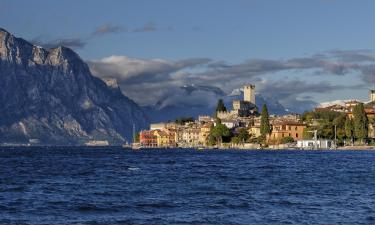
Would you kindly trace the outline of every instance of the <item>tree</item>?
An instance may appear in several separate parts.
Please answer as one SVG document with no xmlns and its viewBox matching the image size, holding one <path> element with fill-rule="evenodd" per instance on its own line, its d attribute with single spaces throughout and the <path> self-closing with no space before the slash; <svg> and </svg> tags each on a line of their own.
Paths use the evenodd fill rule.
<svg viewBox="0 0 375 225">
<path fill-rule="evenodd" d="M 264 103 L 263 105 L 261 114 L 260 131 L 261 134 L 265 139 L 266 135 L 267 135 L 271 133 L 271 127 L 269 121 L 269 116 L 267 107 Z"/>
<path fill-rule="evenodd" d="M 353 122 L 354 126 L 354 133 L 355 137 L 361 141 L 361 144 L 366 137 L 367 139 L 368 131 L 368 120 L 364 109 L 364 105 L 365 104 L 361 103 L 357 105 L 356 105 L 353 110 L 353 114 L 354 118 Z"/>
<path fill-rule="evenodd" d="M 248 140 L 250 136 L 248 130 L 245 128 L 240 128 L 238 134 L 236 136 L 239 138 L 240 142 L 240 143 L 244 143 Z"/>
<path fill-rule="evenodd" d="M 224 103 L 222 99 L 219 99 L 217 104 L 216 111 L 215 109 L 216 113 L 219 112 L 226 112 L 227 110 Z"/>
<path fill-rule="evenodd" d="M 238 136 L 235 136 L 231 138 L 231 142 L 235 144 L 239 144 L 241 141 Z"/>
<path fill-rule="evenodd" d="M 246 128 L 240 128 L 239 127 L 238 132 L 233 138 L 232 136 L 231 142 L 235 144 L 242 144 L 248 141 L 250 137 L 250 136 Z"/>
<path fill-rule="evenodd" d="M 287 136 L 288 137 L 283 137 L 281 140 L 281 144 L 293 143 L 294 141 L 295 140 L 291 137 Z"/>
<path fill-rule="evenodd" d="M 218 145 L 222 143 L 223 136 L 224 137 L 229 137 L 231 134 L 230 130 L 223 124 L 217 124 L 216 126 L 211 129 L 210 134 L 216 141 Z"/>
<path fill-rule="evenodd" d="M 354 128 L 352 119 L 351 119 L 348 117 L 347 116 L 345 123 L 345 134 L 346 138 L 350 140 L 351 142 L 351 144 L 353 144 L 354 132 Z"/>
<path fill-rule="evenodd" d="M 140 142 L 140 134 L 138 131 L 135 135 L 134 140 L 137 144 L 138 143 Z"/>
</svg>

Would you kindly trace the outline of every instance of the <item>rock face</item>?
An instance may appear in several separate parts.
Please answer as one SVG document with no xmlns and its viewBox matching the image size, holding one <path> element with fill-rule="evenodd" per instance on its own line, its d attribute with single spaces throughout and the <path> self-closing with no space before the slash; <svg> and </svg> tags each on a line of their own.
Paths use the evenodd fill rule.
<svg viewBox="0 0 375 225">
<path fill-rule="evenodd" d="M 107 140 L 112 144 L 117 144 L 131 140 L 133 123 L 138 130 L 147 126 L 146 118 L 140 108 L 131 100 L 124 96 L 118 86 L 112 81 L 106 83 L 100 79 L 92 76 L 87 65 L 75 52 L 68 48 L 60 47 L 47 50 L 31 44 L 23 39 L 15 37 L 7 31 L 0 28 L 0 143 L 24 143 L 32 139 L 39 139 L 42 144 L 60 144 L 69 145 L 82 144 L 90 140 Z"/>
</svg>

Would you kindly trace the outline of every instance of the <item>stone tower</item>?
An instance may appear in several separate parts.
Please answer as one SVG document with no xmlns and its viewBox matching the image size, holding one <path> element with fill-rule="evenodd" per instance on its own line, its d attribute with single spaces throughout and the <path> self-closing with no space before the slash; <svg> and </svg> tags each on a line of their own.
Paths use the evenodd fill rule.
<svg viewBox="0 0 375 225">
<path fill-rule="evenodd" d="M 375 90 L 370 90 L 370 100 L 371 102 L 375 102 Z"/>
<path fill-rule="evenodd" d="M 244 101 L 250 102 L 254 104 L 255 104 L 255 85 L 249 84 L 248 84 L 244 86 Z M 374 98 L 375 96 L 375 91 L 374 93 Z"/>
</svg>

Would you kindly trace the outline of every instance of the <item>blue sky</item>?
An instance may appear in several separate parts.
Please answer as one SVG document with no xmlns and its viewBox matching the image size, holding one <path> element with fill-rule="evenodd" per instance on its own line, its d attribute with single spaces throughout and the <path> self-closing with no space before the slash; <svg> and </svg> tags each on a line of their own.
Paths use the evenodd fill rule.
<svg viewBox="0 0 375 225">
<path fill-rule="evenodd" d="M 372 71 L 362 75 L 367 70 L 350 65 L 348 71 L 340 74 L 317 66 L 310 67 L 300 66 L 296 68 L 257 71 L 257 75 L 246 76 L 242 74 L 237 82 L 219 81 L 223 67 L 212 68 L 210 64 L 225 63 L 225 66 L 240 68 L 253 59 L 270 60 L 276 62 L 299 58 L 308 58 L 324 55 L 320 60 L 330 60 L 336 63 L 359 63 L 342 59 L 343 54 L 332 57 L 329 52 L 334 51 L 349 51 L 355 55 L 362 54 L 372 57 L 375 44 L 374 13 L 375 1 L 317 0 L 272 1 L 264 0 L 226 0 L 184 1 L 168 0 L 148 1 L 144 0 L 122 1 L 75 1 L 71 0 L 63 1 L 40 1 L 0 0 L 0 26 L 20 37 L 41 44 L 51 44 L 59 40 L 69 40 L 73 42 L 79 42 L 79 46 L 71 46 L 92 66 L 96 66 L 96 72 L 107 77 L 111 76 L 111 71 L 100 68 L 98 63 L 115 63 L 107 57 L 114 56 L 122 56 L 127 58 L 116 58 L 115 62 L 130 65 L 129 61 L 138 65 L 150 65 L 147 69 L 147 74 L 153 73 L 153 69 L 157 68 L 158 78 L 163 74 L 171 78 L 162 86 L 153 88 L 175 88 L 179 85 L 195 84 L 193 73 L 199 73 L 202 77 L 213 70 L 219 73 L 217 82 L 210 79 L 196 80 L 200 84 L 213 84 L 228 93 L 243 83 L 252 82 L 260 86 L 259 91 L 266 93 L 271 84 L 283 82 L 287 86 L 299 81 L 306 85 L 306 91 L 286 92 L 281 94 L 271 93 L 285 104 L 294 104 L 293 100 L 309 99 L 318 102 L 340 99 L 358 98 L 364 100 L 368 100 L 368 89 L 375 85 L 372 81 Z M 123 71 L 123 77 L 117 77 L 124 86 L 124 92 L 136 100 L 144 98 L 133 91 L 135 88 L 125 84 L 129 77 L 145 73 L 143 67 L 129 75 L 128 68 L 118 68 L 114 76 Z M 180 67 L 176 66 L 180 60 L 209 58 L 210 63 L 199 63 Z M 372 64 L 371 59 L 358 62 L 362 65 Z M 323 91 L 316 87 L 327 85 L 330 91 Z M 165 98 L 166 93 L 160 93 L 159 98 Z M 143 88 L 149 87 L 138 79 Z M 168 64 L 167 71 L 159 69 Z M 226 72 L 233 74 L 238 70 L 234 69 Z M 188 74 L 182 80 L 178 80 L 184 73 Z M 240 72 L 252 72 L 252 69 Z M 150 99 L 147 104 L 156 99 Z"/>
</svg>

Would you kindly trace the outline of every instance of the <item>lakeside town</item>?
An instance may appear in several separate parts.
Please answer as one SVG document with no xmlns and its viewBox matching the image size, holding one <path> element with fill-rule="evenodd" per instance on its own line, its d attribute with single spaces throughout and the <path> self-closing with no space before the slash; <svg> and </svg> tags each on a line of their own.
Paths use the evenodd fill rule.
<svg viewBox="0 0 375 225">
<path fill-rule="evenodd" d="M 200 149 L 215 148 L 226 149 L 230 148 L 245 149 L 338 149 L 361 149 L 370 148 L 374 144 L 375 134 L 375 90 L 370 91 L 370 101 L 366 103 L 356 100 L 350 100 L 343 103 L 317 107 L 312 111 L 301 114 L 275 115 L 269 115 L 266 104 L 259 110 L 255 104 L 255 85 L 249 84 L 243 86 L 243 100 L 233 100 L 231 110 L 228 110 L 220 98 L 215 111 L 212 115 L 202 115 L 195 119 L 188 117 L 179 118 L 174 121 L 150 124 L 150 130 L 141 130 L 135 137 L 133 148 L 196 148 Z"/>
</svg>

